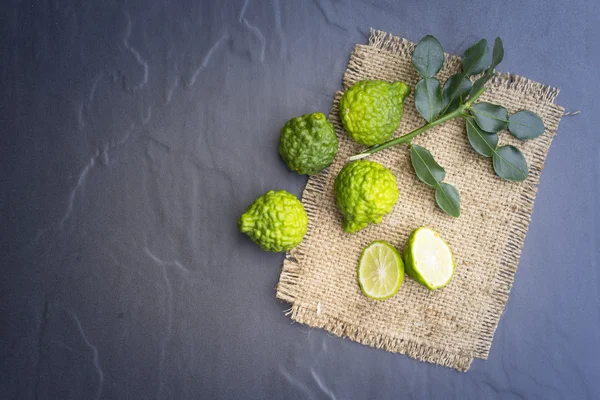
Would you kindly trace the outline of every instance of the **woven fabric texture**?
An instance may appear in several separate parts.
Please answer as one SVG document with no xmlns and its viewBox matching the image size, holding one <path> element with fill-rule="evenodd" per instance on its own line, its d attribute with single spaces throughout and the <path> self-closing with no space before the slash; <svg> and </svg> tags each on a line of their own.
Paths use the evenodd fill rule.
<svg viewBox="0 0 600 400">
<path fill-rule="evenodd" d="M 474 357 L 486 359 L 500 318 L 506 304 L 531 216 L 541 171 L 564 110 L 553 103 L 558 90 L 515 75 L 496 74 L 479 100 L 503 105 L 511 113 L 524 109 L 531 110 L 542 118 L 547 131 L 537 139 L 521 142 L 506 132 L 500 133 L 500 144 L 512 144 L 521 149 L 529 164 L 529 176 L 525 182 L 515 183 L 502 180 L 493 173 L 491 160 L 475 153 L 468 143 L 464 121 L 454 120 L 432 129 L 416 138 L 413 143 L 426 147 L 446 172 L 445 181 L 459 189 L 461 201 L 461 216 L 455 219 L 445 214 L 436 206 L 433 190 L 417 179 L 410 163 L 408 147 L 400 145 L 369 157 L 390 169 L 397 177 L 400 197 L 392 213 L 386 216 L 381 224 L 371 226 L 354 234 L 346 234 L 341 228 L 341 216 L 336 208 L 333 188 L 335 178 L 350 156 L 359 152 L 363 147 L 351 140 L 343 130 L 338 115 L 338 102 L 342 92 L 337 93 L 329 118 L 335 126 L 339 141 L 339 152 L 333 164 L 325 171 L 310 178 L 303 193 L 302 201 L 309 216 L 309 229 L 303 243 L 286 254 L 276 296 L 291 304 L 290 315 L 293 320 L 371 346 L 464 371 L 468 369 Z M 384 301 L 370 300 L 362 294 L 357 283 L 356 269 L 361 250 L 374 240 L 384 240 L 402 250 L 411 231 L 422 225 L 433 227 L 452 248 L 457 266 L 453 281 L 443 289 L 431 292 L 408 277 L 396 296 Z M 355 45 L 343 81 L 344 90 L 362 79 L 403 80 L 413 89 L 419 78 L 410 61 L 415 44 L 383 32 L 372 30 L 368 45 Z M 396 135 L 418 128 L 425 122 L 415 110 L 413 94 L 406 100 L 403 119 Z M 446 54 L 444 67 L 437 76 L 442 83 L 460 69 L 460 57 Z"/>
</svg>

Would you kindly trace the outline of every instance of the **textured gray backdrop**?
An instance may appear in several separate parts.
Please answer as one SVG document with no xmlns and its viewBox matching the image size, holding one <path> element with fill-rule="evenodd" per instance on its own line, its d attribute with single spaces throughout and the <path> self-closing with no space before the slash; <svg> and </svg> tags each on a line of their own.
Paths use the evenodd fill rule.
<svg viewBox="0 0 600 400">
<path fill-rule="evenodd" d="M 0 292 L 0 394 L 6 399 L 197 399 L 201 398 L 460 399 L 600 399 L 600 220 L 599 72 L 600 4 L 596 1 L 363 1 L 257 1 L 220 2 L 140 0 L 132 1 L 4 1 L 0 6 L 1 81 L 0 122 L 1 265 Z M 500 68 L 563 89 L 556 103 L 582 114 L 563 119 L 547 161 L 515 285 L 486 362 L 476 360 L 467 374 L 373 349 L 295 324 L 283 313 L 287 306 L 273 299 L 283 254 L 266 254 L 236 230 L 236 219 L 256 197 L 269 189 L 285 189 L 299 195 L 306 179 L 288 171 L 277 154 L 278 130 L 288 118 L 312 111 L 328 112 L 354 43 L 366 43 L 370 26 L 416 41 L 426 34 L 438 36 L 446 51 L 460 53 L 481 37 L 502 36 L 507 54 Z"/>
</svg>

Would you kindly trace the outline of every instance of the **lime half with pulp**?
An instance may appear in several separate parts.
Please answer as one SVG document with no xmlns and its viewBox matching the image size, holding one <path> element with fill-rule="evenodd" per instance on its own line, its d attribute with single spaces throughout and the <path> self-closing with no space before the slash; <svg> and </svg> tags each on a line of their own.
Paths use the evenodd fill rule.
<svg viewBox="0 0 600 400">
<path fill-rule="evenodd" d="M 420 227 L 413 231 L 410 236 L 404 251 L 404 260 L 406 264 L 406 271 L 409 276 L 428 288 L 432 290 L 438 289 L 447 285 L 453 277 L 455 265 L 452 253 L 449 247 L 443 240 L 437 232 L 430 228 L 426 227 Z"/>
<path fill-rule="evenodd" d="M 364 249 L 360 258 L 357 272 L 359 284 L 363 293 L 368 297 L 375 300 L 383 300 L 391 297 L 397 293 L 404 279 L 404 265 L 401 256 L 395 248 L 383 241 L 374 241 Z"/>
</svg>

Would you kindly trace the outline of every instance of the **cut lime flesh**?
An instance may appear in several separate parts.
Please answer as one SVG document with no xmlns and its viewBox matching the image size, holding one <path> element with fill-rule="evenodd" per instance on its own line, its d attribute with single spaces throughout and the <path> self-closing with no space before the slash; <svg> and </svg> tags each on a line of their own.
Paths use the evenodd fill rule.
<svg viewBox="0 0 600 400">
<path fill-rule="evenodd" d="M 396 294 L 402 283 L 404 278 L 404 264 L 400 255 L 395 248 L 383 241 L 376 241 L 368 245 L 363 251 L 359 263 L 357 272 L 359 284 L 363 293 L 368 297 L 377 300 L 383 300 L 391 297 Z"/>
<path fill-rule="evenodd" d="M 428 288 L 432 290 L 438 289 L 448 284 L 452 278 L 454 273 L 455 265 L 452 253 L 449 247 L 443 240 L 437 232 L 430 228 L 426 227 L 420 227 L 411 233 L 410 237 L 404 252 L 407 273 L 414 279 Z"/>
</svg>

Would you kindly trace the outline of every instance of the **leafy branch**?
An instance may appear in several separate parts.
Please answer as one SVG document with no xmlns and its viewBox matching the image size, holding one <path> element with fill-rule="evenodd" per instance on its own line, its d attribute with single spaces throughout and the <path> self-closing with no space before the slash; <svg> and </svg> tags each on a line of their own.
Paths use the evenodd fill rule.
<svg viewBox="0 0 600 400">
<path fill-rule="evenodd" d="M 415 88 L 415 107 L 426 122 L 423 126 L 399 137 L 370 147 L 360 153 L 350 157 L 350 161 L 365 158 L 375 153 L 399 144 L 407 144 L 410 148 L 411 162 L 417 176 L 420 180 L 434 189 L 437 205 L 448 214 L 457 218 L 460 214 L 460 204 L 459 193 L 452 185 L 442 182 L 445 177 L 445 171 L 435 160 L 427 149 L 411 144 L 412 139 L 434 127 L 456 118 L 463 118 L 466 123 L 467 138 L 472 147 L 478 154 L 491 159 L 494 172 L 502 179 L 518 182 L 526 179 L 528 175 L 528 167 L 524 156 L 516 147 L 508 145 L 500 146 L 498 132 L 507 129 L 515 137 L 522 140 L 534 139 L 546 131 L 542 121 L 534 112 L 523 110 L 509 116 L 507 109 L 500 105 L 477 101 L 486 89 L 485 85 L 494 75 L 495 69 L 503 59 L 504 54 L 503 43 L 499 37 L 495 39 L 491 54 L 486 40 L 482 39 L 465 51 L 462 58 L 461 71 L 448 78 L 443 86 L 435 76 L 441 70 L 444 60 L 444 53 L 441 45 L 435 37 L 427 35 L 418 43 L 412 55 L 412 64 L 421 77 Z M 471 78 L 476 75 L 480 75 L 473 83 Z"/>
</svg>

